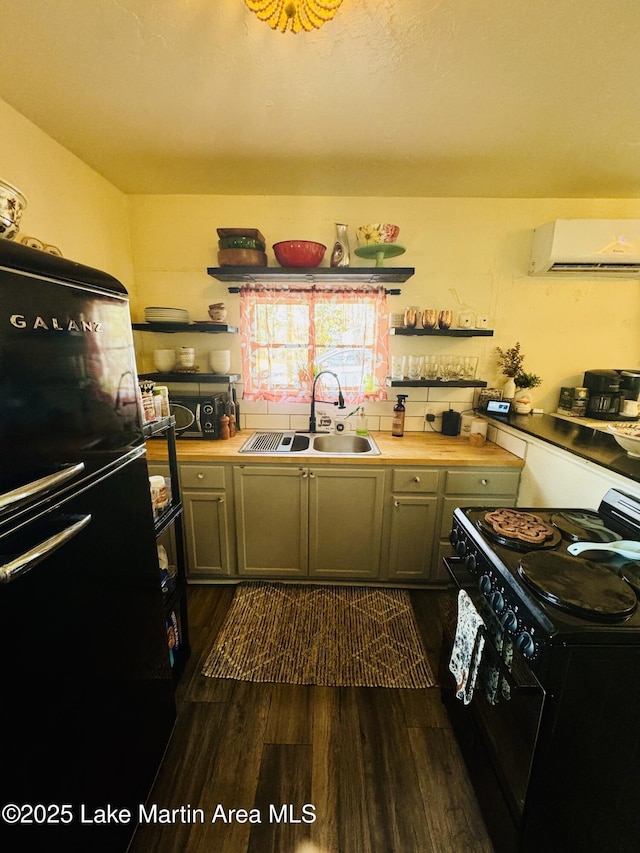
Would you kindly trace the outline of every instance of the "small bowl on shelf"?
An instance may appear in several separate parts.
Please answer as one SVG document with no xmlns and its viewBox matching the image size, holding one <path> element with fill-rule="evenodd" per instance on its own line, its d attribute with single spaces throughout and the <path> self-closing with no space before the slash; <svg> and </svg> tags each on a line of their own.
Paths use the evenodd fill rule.
<svg viewBox="0 0 640 853">
<path fill-rule="evenodd" d="M 387 223 L 380 224 L 371 224 L 360 226 L 357 230 L 357 237 L 360 245 L 369 245 L 391 243 L 395 243 L 399 235 L 399 226 Z"/>
<path fill-rule="evenodd" d="M 616 441 L 626 452 L 630 456 L 636 458 L 640 458 L 640 426 L 637 422 L 631 423 L 617 422 L 608 424 L 607 429 L 613 436 Z"/>
<path fill-rule="evenodd" d="M 326 246 L 318 242 L 299 240 L 280 241 L 272 246 L 277 261 L 283 267 L 315 267 L 319 266 L 323 259 L 326 251 Z"/>
</svg>

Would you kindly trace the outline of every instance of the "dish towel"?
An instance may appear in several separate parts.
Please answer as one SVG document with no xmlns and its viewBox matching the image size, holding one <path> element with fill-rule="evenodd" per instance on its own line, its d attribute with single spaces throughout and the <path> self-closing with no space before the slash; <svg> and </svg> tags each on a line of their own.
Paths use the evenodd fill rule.
<svg viewBox="0 0 640 853">
<path fill-rule="evenodd" d="M 485 642 L 484 633 L 484 623 L 474 606 L 469 596 L 463 589 L 458 592 L 458 612 L 456 632 L 449 667 L 456 680 L 456 697 L 467 704 L 471 701 L 475 685 L 479 665 L 481 661 Z"/>
</svg>

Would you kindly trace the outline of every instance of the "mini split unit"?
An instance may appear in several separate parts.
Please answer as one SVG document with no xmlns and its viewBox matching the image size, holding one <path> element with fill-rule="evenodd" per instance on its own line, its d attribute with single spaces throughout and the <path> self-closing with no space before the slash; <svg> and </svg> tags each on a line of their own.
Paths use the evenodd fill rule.
<svg viewBox="0 0 640 853">
<path fill-rule="evenodd" d="M 549 222 L 535 229 L 529 274 L 533 276 L 542 276 L 617 277 L 640 277 L 640 220 L 630 219 L 618 220 L 572 219 Z"/>
</svg>

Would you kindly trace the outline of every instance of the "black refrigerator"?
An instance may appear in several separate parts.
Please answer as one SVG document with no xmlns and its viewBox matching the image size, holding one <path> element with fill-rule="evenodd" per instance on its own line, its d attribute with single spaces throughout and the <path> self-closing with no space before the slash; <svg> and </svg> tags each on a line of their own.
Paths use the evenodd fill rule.
<svg viewBox="0 0 640 853">
<path fill-rule="evenodd" d="M 0 662 L 0 848 L 12 849 L 126 850 L 167 745 L 175 718 L 174 690 L 169 660 L 127 292 L 120 282 L 105 273 L 0 238 L 0 628 L 3 640 Z"/>
</svg>

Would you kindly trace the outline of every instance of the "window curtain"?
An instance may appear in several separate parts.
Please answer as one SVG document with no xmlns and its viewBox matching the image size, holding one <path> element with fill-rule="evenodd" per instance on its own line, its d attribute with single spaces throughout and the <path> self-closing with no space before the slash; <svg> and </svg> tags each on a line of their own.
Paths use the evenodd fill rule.
<svg viewBox="0 0 640 853">
<path fill-rule="evenodd" d="M 312 287 L 290 288 L 266 288 L 262 286 L 246 285 L 240 291 L 240 326 L 242 351 L 243 395 L 244 399 L 280 402 L 310 402 L 314 375 L 323 370 L 330 370 L 338 376 L 345 399 L 349 404 L 386 399 L 386 377 L 388 373 L 388 311 L 386 293 L 383 287 L 350 290 Z M 336 381 L 330 376 L 318 379 L 316 396 L 336 394 Z"/>
</svg>

